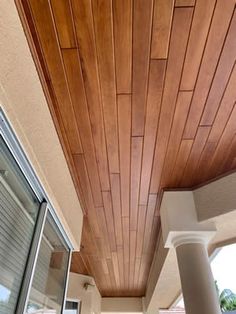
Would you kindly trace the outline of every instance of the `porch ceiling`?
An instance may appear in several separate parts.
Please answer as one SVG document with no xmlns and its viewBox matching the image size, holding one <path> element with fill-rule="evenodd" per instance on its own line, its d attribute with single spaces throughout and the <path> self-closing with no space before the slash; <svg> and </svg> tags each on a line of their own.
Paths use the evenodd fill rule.
<svg viewBox="0 0 236 314">
<path fill-rule="evenodd" d="M 236 87 L 236 23 L 235 0 L 116 0 L 16 0 L 57 131 L 84 211 L 84 222 L 81 252 L 73 254 L 72 271 L 94 276 L 102 296 L 140 296 L 144 294 L 160 226 L 159 215 L 159 203 L 162 187 L 191 187 L 236 168 Z"/>
</svg>

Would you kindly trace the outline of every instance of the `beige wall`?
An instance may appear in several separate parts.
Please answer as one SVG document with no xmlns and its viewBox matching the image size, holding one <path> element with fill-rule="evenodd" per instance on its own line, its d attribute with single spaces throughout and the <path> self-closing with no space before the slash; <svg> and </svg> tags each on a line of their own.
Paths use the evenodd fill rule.
<svg viewBox="0 0 236 314">
<path fill-rule="evenodd" d="M 213 182 L 199 188 L 193 191 L 194 198 L 199 221 L 210 219 L 236 210 L 236 195 L 235 191 L 236 183 L 236 172 L 229 175 L 221 178 Z"/>
<path fill-rule="evenodd" d="M 81 301 L 81 314 L 100 314 L 101 312 L 101 297 L 99 292 L 96 286 L 92 277 L 77 274 L 73 273 L 70 273 L 68 285 L 67 296 L 68 299 L 79 300 Z M 89 284 L 95 285 L 91 290 L 92 291 L 86 290 L 85 291 L 84 284 L 87 283 L 91 283 Z"/>
<path fill-rule="evenodd" d="M 0 101 L 0 105 L 7 116 L 25 152 L 47 193 L 75 248 L 79 250 L 82 225 L 82 211 L 80 205 L 67 165 L 50 113 L 44 95 L 36 69 L 33 61 L 17 11 L 13 0 L 0 0 L 0 7 Z"/>
<path fill-rule="evenodd" d="M 129 298 L 130 297 L 123 298 L 115 297 L 113 298 L 102 298 L 102 313 L 105 314 L 116 314 L 114 313 L 127 314 L 134 313 L 139 314 L 143 313 L 142 304 L 142 298 L 137 298 L 133 297 Z"/>
</svg>

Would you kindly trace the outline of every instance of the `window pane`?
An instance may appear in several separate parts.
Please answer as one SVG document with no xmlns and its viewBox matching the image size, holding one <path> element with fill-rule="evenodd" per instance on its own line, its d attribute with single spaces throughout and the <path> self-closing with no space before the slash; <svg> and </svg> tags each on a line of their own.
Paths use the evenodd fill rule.
<svg viewBox="0 0 236 314">
<path fill-rule="evenodd" d="M 13 157 L 6 145 L 2 137 L 0 135 L 0 314 L 14 314 L 19 294 L 24 272 L 29 252 L 34 230 L 35 223 L 40 204 Z"/>
<path fill-rule="evenodd" d="M 27 309 L 27 313 L 42 314 L 57 314 L 61 313 L 65 286 L 69 255 L 69 250 L 63 240 L 58 229 L 53 220 L 50 213 L 48 212 L 46 220 L 41 243 L 31 290 L 30 293 Z"/>
<path fill-rule="evenodd" d="M 80 302 L 68 301 L 66 301 L 66 305 L 65 307 L 64 314 L 79 314 Z"/>
</svg>

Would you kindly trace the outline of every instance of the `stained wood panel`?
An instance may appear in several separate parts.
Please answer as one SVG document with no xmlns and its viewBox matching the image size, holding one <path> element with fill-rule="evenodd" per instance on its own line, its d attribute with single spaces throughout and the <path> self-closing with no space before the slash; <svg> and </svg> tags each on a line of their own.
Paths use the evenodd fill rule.
<svg viewBox="0 0 236 314">
<path fill-rule="evenodd" d="M 151 54 L 151 58 L 156 59 L 167 59 L 169 40 L 172 21 L 173 8 L 174 4 L 174 0 L 156 0 L 154 6 L 154 17 L 152 35 Z"/>
<path fill-rule="evenodd" d="M 192 138 L 195 136 L 196 132 L 207 97 L 209 90 L 217 65 L 228 29 L 232 16 L 235 6 L 235 1 L 231 0 L 226 2 L 223 0 L 218 0 L 216 6 L 210 29 L 204 53 L 195 88 L 188 120 L 186 126 L 184 133 L 184 138 Z"/>
<path fill-rule="evenodd" d="M 153 11 L 153 0 L 133 0 L 133 46 L 132 79 L 132 136 L 143 136 L 144 130 L 144 123 L 146 106 L 146 102 L 148 82 L 149 65 L 150 53 L 151 31 Z"/>
<path fill-rule="evenodd" d="M 116 90 L 115 75 L 115 64 L 114 55 L 113 34 L 112 7 L 112 1 L 103 0 L 102 1 L 92 0 L 96 46 L 98 61 L 99 75 L 104 117 L 105 132 L 109 165 L 109 169 L 111 173 L 119 173 L 118 141 L 117 118 Z"/>
<path fill-rule="evenodd" d="M 122 214 L 123 217 L 128 217 L 130 210 L 130 193 L 129 189 L 130 185 L 130 176 L 131 144 L 131 95 L 118 95 L 117 99 L 118 109 L 118 114 L 119 136 L 119 147 L 120 169 L 121 192 Z"/>
<path fill-rule="evenodd" d="M 113 0 L 113 5 L 114 27 L 114 36 L 115 56 L 116 70 L 116 74 L 117 94 L 126 94 L 131 93 L 131 89 L 132 85 L 131 83 L 132 63 L 132 12 L 133 0 Z"/>
<path fill-rule="evenodd" d="M 173 116 L 175 109 L 175 105 L 178 93 L 179 84 L 180 82 L 184 59 L 188 37 L 188 32 L 190 28 L 193 10 L 192 8 L 177 8 L 174 13 L 173 20 L 173 28 L 170 41 L 170 50 L 168 59 L 162 103 L 155 150 L 153 169 L 150 189 L 151 193 L 157 193 L 161 176 L 161 172 L 164 162 L 166 151 L 168 144 L 169 135 L 171 128 Z"/>
<path fill-rule="evenodd" d="M 235 0 L 133 0 L 18 0 L 20 14 L 26 13 L 25 27 L 27 36 L 32 36 L 34 46 L 32 50 L 46 92 L 50 97 L 49 105 L 85 215 L 82 235 L 81 250 L 73 254 L 71 271 L 93 276 L 102 296 L 144 296 L 148 277 L 160 229 L 159 210 L 163 188 L 191 187 L 236 168 L 236 106 L 236 59 L 236 27 Z"/>
<path fill-rule="evenodd" d="M 203 53 L 209 30 L 211 21 L 215 6 L 216 0 L 198 0 L 195 8 L 189 39 L 184 66 L 182 78 L 181 83 L 181 90 L 193 90 L 194 88 L 200 65 Z M 181 3 L 179 2 L 186 2 L 188 1 L 177 1 L 176 5 Z"/>
<path fill-rule="evenodd" d="M 107 158 L 103 157 L 107 155 L 103 118 L 103 114 L 99 81 L 99 78 L 96 49 L 94 29 L 91 2 L 85 0 L 79 2 L 75 0 L 71 0 L 74 16 L 74 20 L 82 67 L 87 98 L 90 114 L 90 119 L 92 127 L 95 148 L 98 161 L 98 167 L 102 189 L 107 190 L 110 188 Z"/>
</svg>

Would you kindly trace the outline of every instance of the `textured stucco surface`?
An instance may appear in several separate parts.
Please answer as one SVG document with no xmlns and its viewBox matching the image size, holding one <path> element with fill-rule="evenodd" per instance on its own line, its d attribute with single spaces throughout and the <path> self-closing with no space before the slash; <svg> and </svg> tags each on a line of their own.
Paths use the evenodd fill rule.
<svg viewBox="0 0 236 314">
<path fill-rule="evenodd" d="M 134 313 L 139 314 L 143 313 L 142 306 L 142 300 L 141 298 L 133 297 L 127 297 L 123 298 L 115 297 L 113 298 L 102 298 L 102 302 L 101 313 L 104 314 L 116 314 L 114 313 L 127 314 Z"/>
<path fill-rule="evenodd" d="M 193 191 L 198 217 L 199 221 L 201 221 L 216 217 L 232 211 L 236 210 L 236 173 L 232 173 L 213 182 L 199 188 Z"/>
<path fill-rule="evenodd" d="M 76 300 L 80 300 L 81 302 L 81 310 L 80 314 L 100 314 L 101 312 L 101 297 L 92 277 L 73 273 L 70 273 L 69 278 L 67 294 L 67 298 L 69 299 Z M 89 290 L 85 290 L 84 285 L 86 283 L 88 283 L 94 286 L 92 288 L 89 292 Z"/>
<path fill-rule="evenodd" d="M 13 0 L 0 0 L 0 66 L 0 105 L 8 118 L 26 154 L 46 191 L 54 207 L 75 247 L 79 249 L 82 227 L 82 211 L 80 205 L 67 165 L 48 107 L 32 57 L 28 45 L 15 4 Z"/>
</svg>

